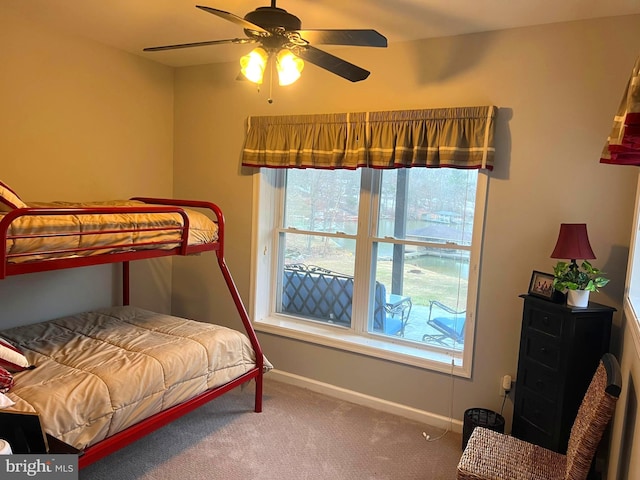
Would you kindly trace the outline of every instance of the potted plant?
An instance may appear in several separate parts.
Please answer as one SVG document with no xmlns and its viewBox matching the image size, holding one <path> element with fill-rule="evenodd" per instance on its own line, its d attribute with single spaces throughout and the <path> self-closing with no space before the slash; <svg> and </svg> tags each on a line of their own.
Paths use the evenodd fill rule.
<svg viewBox="0 0 640 480">
<path fill-rule="evenodd" d="M 594 267 L 585 259 L 579 268 L 575 261 L 569 262 L 559 261 L 554 268 L 554 276 L 553 287 L 558 291 L 563 292 L 567 291 L 567 304 L 571 306 L 584 307 L 588 306 L 589 292 L 597 292 L 599 288 L 603 287 L 609 283 L 609 279 L 605 278 L 600 270 Z"/>
</svg>

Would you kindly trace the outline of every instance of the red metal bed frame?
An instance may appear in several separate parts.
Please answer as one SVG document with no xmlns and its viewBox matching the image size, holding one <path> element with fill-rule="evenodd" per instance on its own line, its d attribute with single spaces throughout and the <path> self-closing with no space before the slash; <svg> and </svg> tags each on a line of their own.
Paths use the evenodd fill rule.
<svg viewBox="0 0 640 480">
<path fill-rule="evenodd" d="M 14 275 L 112 263 L 122 263 L 122 290 L 123 305 L 129 305 L 130 297 L 129 261 L 177 255 L 191 255 L 213 250 L 224 279 L 256 356 L 256 366 L 245 374 L 221 386 L 208 390 L 197 396 L 154 415 L 85 449 L 79 456 L 79 468 L 83 468 L 137 440 L 236 387 L 255 378 L 255 412 L 262 412 L 263 370 L 263 353 L 256 334 L 224 258 L 224 217 L 220 208 L 214 203 L 200 201 L 139 197 L 130 199 L 145 202 L 143 206 L 72 208 L 30 208 L 16 209 L 6 213 L 0 222 L 0 280 Z M 183 217 L 183 225 L 178 228 L 155 227 L 147 230 L 180 230 L 180 240 L 177 246 L 169 249 L 159 249 L 165 242 L 150 242 L 144 245 L 145 249 L 140 250 L 89 256 L 76 256 L 21 263 L 10 263 L 7 253 L 7 240 L 28 237 L 24 236 L 13 236 L 8 233 L 10 225 L 17 218 L 27 216 L 132 213 L 176 213 Z M 204 209 L 214 213 L 218 226 L 218 240 L 214 243 L 188 246 L 189 220 L 182 207 Z M 76 255 L 83 251 L 101 249 L 105 247 L 93 247 L 51 251 L 47 253 Z M 95 235 L 120 232 L 133 232 L 133 229 L 73 232 L 72 235 Z M 117 247 L 127 248 L 128 244 Z"/>
</svg>

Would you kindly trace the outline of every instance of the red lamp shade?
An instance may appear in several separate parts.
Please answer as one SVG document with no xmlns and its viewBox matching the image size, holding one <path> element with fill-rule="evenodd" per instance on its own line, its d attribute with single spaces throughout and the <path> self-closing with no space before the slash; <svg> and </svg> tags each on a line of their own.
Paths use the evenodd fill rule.
<svg viewBox="0 0 640 480">
<path fill-rule="evenodd" d="M 557 242 L 553 252 L 550 258 L 572 259 L 570 260 L 583 259 L 595 259 L 596 257 L 590 245 L 586 224 L 566 224 L 564 223 L 560 225 L 560 230 Z"/>
</svg>

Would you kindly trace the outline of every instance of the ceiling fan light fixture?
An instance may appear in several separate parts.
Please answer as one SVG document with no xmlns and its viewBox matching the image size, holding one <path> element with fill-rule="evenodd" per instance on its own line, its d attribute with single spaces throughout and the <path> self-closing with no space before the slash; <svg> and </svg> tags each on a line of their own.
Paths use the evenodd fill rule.
<svg viewBox="0 0 640 480">
<path fill-rule="evenodd" d="M 262 84 L 264 73 L 268 59 L 268 55 L 265 49 L 258 47 L 253 50 L 248 54 L 240 58 L 241 72 L 249 81 L 258 84 Z"/>
<path fill-rule="evenodd" d="M 304 67 L 304 62 L 290 51 L 286 49 L 281 49 L 276 56 L 276 67 L 278 72 L 279 84 L 281 86 L 286 86 L 291 84 L 298 80 Z"/>
</svg>

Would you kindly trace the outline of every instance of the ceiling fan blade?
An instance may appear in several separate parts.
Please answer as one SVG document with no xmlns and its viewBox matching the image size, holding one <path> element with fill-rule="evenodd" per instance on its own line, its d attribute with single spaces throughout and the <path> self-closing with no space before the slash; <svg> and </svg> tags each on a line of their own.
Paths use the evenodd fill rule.
<svg viewBox="0 0 640 480">
<path fill-rule="evenodd" d="M 321 29 L 315 30 L 298 30 L 293 33 L 298 33 L 303 39 L 311 44 L 349 45 L 354 46 L 387 47 L 387 39 L 375 30 L 367 29 L 345 30 L 346 29 L 326 30 Z"/>
<path fill-rule="evenodd" d="M 222 18 L 236 24 L 240 26 L 244 29 L 255 31 L 266 35 L 270 35 L 270 32 L 255 24 L 248 21 L 243 18 L 228 12 L 205 6 L 197 5 L 195 7 Z"/>
<path fill-rule="evenodd" d="M 292 50 L 294 54 L 306 61 L 322 68 L 353 82 L 361 81 L 365 79 L 369 76 L 370 72 L 335 56 L 311 46 L 306 46 Z"/>
<path fill-rule="evenodd" d="M 143 49 L 143 51 L 159 51 L 177 49 L 204 46 L 224 44 L 238 44 L 255 43 L 259 40 L 250 38 L 236 38 L 234 39 L 230 39 L 207 41 L 183 44 L 169 45 L 164 46 L 148 47 Z"/>
</svg>

